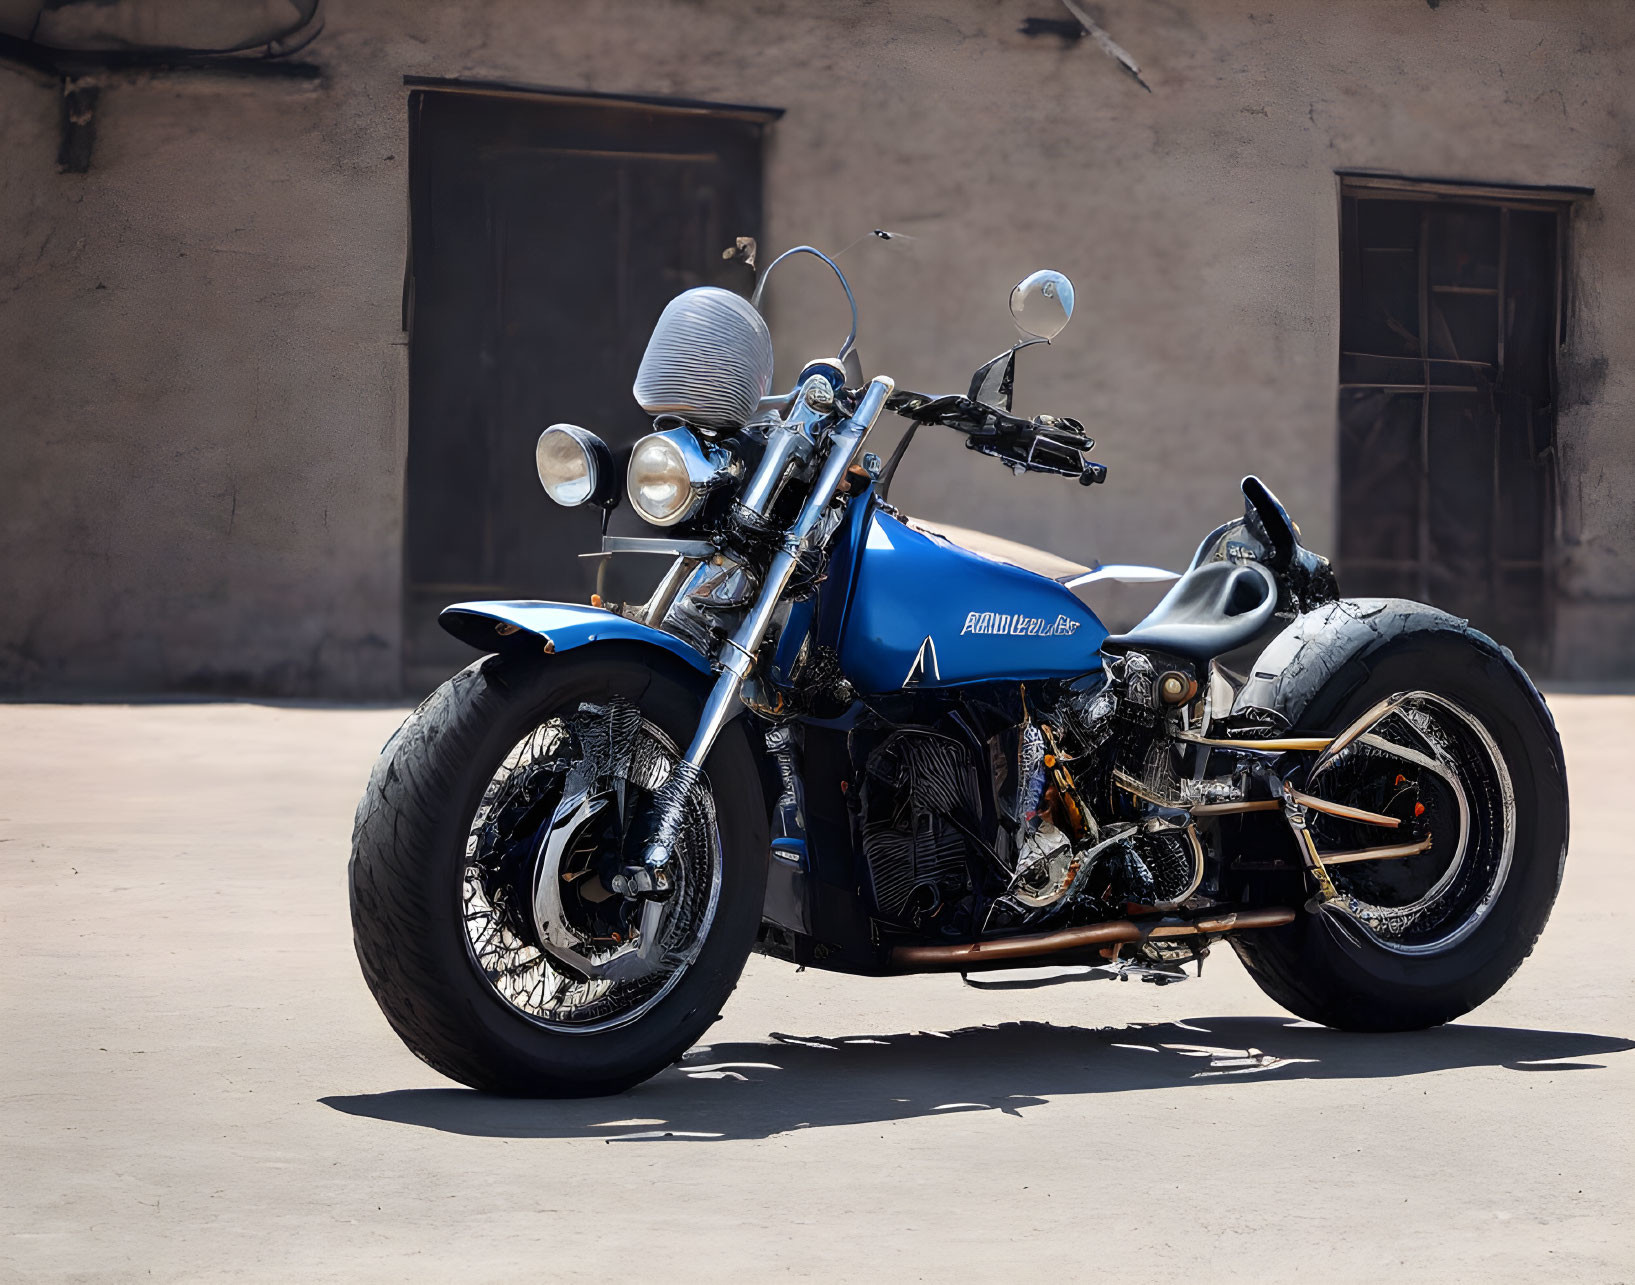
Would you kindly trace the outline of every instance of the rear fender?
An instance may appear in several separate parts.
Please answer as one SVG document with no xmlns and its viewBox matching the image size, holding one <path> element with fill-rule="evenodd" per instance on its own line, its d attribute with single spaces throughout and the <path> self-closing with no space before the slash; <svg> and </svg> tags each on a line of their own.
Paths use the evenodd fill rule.
<svg viewBox="0 0 1635 1285">
<path fill-rule="evenodd" d="M 556 654 L 595 642 L 620 641 L 654 646 L 678 658 L 705 677 L 714 674 L 710 660 L 678 637 L 604 609 L 586 605 L 539 601 L 490 601 L 453 604 L 442 611 L 438 621 L 446 632 L 482 652 Z"/>
<path fill-rule="evenodd" d="M 1250 678 L 1233 703 L 1232 717 L 1265 723 L 1281 730 L 1321 733 L 1332 714 L 1369 675 L 1375 655 L 1402 637 L 1418 633 L 1457 633 L 1505 660 L 1530 692 L 1535 689 L 1510 652 L 1461 619 L 1427 605 L 1399 599 L 1342 599 L 1300 615 L 1265 647 L 1253 664 Z"/>
</svg>

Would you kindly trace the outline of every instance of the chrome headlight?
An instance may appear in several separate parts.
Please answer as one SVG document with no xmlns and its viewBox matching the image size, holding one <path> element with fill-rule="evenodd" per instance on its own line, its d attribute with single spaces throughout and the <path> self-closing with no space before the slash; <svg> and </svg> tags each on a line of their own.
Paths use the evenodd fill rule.
<svg viewBox="0 0 1635 1285">
<path fill-rule="evenodd" d="M 596 435 L 571 424 L 554 424 L 542 432 L 536 445 L 536 468 L 541 485 L 549 497 L 559 504 L 571 507 L 590 501 L 605 507 L 616 497 L 616 479 L 610 450 Z"/>
<path fill-rule="evenodd" d="M 638 441 L 632 451 L 627 474 L 627 487 L 631 504 L 646 521 L 656 526 L 671 526 L 693 517 L 708 494 L 735 476 L 738 464 L 727 450 L 702 445 L 689 429 L 679 428 L 649 434 Z"/>
</svg>

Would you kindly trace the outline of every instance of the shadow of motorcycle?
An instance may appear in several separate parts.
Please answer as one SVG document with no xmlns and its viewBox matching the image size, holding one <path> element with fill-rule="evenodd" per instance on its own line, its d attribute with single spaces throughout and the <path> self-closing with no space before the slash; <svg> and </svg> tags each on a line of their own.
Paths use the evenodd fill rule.
<svg viewBox="0 0 1635 1285">
<path fill-rule="evenodd" d="M 600 1139 L 625 1142 L 763 1139 L 790 1131 L 991 1110 L 1017 1115 L 1064 1096 L 1179 1089 L 1232 1079 L 1264 1081 L 1397 1078 L 1462 1068 L 1497 1067 L 1519 1072 L 1601 1070 L 1591 1059 L 1630 1051 L 1635 1040 L 1593 1034 L 1453 1024 L 1426 1031 L 1386 1035 L 1349 1034 L 1281 1017 L 1212 1017 L 1099 1030 L 1030 1022 L 881 1035 L 799 1036 L 774 1033 L 769 1041 L 698 1045 L 677 1064 L 620 1098 L 549 1101 L 504 1098 L 452 1087 L 324 1097 L 322 1103 L 346 1114 L 471 1136 L 528 1139 Z"/>
</svg>

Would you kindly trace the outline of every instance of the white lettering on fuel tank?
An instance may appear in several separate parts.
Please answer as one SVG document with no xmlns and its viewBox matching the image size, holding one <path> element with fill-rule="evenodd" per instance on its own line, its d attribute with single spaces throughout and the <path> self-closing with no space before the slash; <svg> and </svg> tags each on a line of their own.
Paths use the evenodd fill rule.
<svg viewBox="0 0 1635 1285">
<path fill-rule="evenodd" d="M 1057 616 L 1054 621 L 1041 617 L 1018 614 L 974 611 L 967 613 L 960 634 L 1051 637 L 1069 636 L 1076 632 L 1081 623 L 1063 614 Z"/>
</svg>

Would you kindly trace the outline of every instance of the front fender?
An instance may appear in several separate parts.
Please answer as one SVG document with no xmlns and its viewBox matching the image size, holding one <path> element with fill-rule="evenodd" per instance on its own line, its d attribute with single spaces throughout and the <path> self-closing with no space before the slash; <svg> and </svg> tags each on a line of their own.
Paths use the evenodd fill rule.
<svg viewBox="0 0 1635 1285">
<path fill-rule="evenodd" d="M 713 673 L 711 661 L 680 638 L 602 608 L 581 604 L 523 600 L 454 603 L 440 612 L 439 623 L 446 632 L 480 651 L 505 653 L 524 652 L 555 654 L 594 642 L 614 640 L 639 642 L 660 648 L 678 657 L 706 677 Z"/>
<path fill-rule="evenodd" d="M 1268 644 L 1254 663 L 1249 680 L 1233 703 L 1232 717 L 1260 721 L 1263 711 L 1277 716 L 1285 730 L 1322 731 L 1321 722 L 1369 676 L 1372 659 L 1380 650 L 1407 634 L 1435 632 L 1456 633 L 1475 640 L 1522 673 L 1508 651 L 1472 628 L 1465 620 L 1424 604 L 1398 599 L 1343 599 L 1300 615 Z"/>
</svg>

